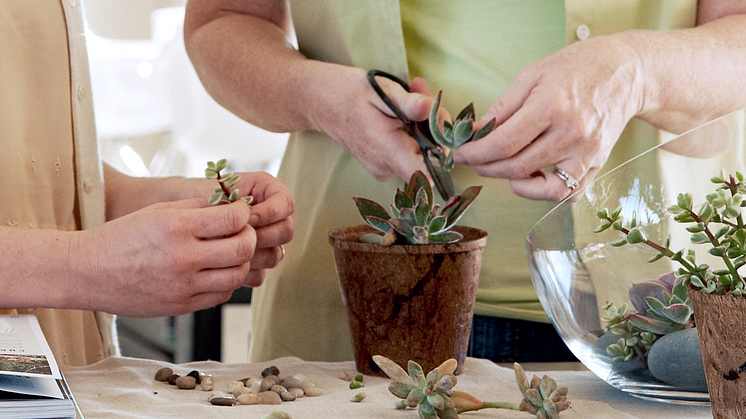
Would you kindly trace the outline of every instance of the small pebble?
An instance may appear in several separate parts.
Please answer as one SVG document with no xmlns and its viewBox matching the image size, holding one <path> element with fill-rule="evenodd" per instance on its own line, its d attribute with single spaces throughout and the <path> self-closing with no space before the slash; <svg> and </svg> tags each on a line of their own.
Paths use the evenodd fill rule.
<svg viewBox="0 0 746 419">
<path fill-rule="evenodd" d="M 322 394 L 324 390 L 319 387 L 313 386 L 303 390 L 305 391 L 305 395 L 312 397 L 318 396 Z"/>
<path fill-rule="evenodd" d="M 176 379 L 177 379 L 181 376 L 179 374 L 175 373 L 171 375 L 170 375 L 166 381 L 170 384 L 173 385 L 175 385 Z"/>
<path fill-rule="evenodd" d="M 301 383 L 305 382 L 310 381 L 308 377 L 304 374 L 297 374 L 292 377 L 298 379 Z"/>
<path fill-rule="evenodd" d="M 278 376 L 279 374 L 279 369 L 275 366 L 271 366 L 266 368 L 261 372 L 262 377 L 266 377 L 269 375 L 273 375 Z"/>
<path fill-rule="evenodd" d="M 185 377 L 180 377 L 175 380 L 175 385 L 180 389 L 194 389 L 196 386 L 196 380 L 194 377 L 188 376 L 183 376 Z"/>
<path fill-rule="evenodd" d="M 257 394 L 261 392 L 261 381 L 256 381 L 252 383 L 250 388 L 252 393 Z"/>
<path fill-rule="evenodd" d="M 173 376 L 173 371 L 170 367 L 166 367 L 159 369 L 155 374 L 155 380 L 160 381 L 168 381 L 168 379 L 172 374 Z"/>
<path fill-rule="evenodd" d="M 187 374 L 187 376 L 191 376 L 195 378 L 197 384 L 200 384 L 202 379 L 203 379 L 208 376 L 208 375 L 202 372 L 196 371 L 198 370 L 194 370 Z"/>
<path fill-rule="evenodd" d="M 237 396 L 238 403 L 242 405 L 253 405 L 260 404 L 262 401 L 258 394 L 244 393 Z"/>
<path fill-rule="evenodd" d="M 291 377 L 282 381 L 280 384 L 284 387 L 288 389 L 295 388 L 301 388 L 302 384 L 298 379 Z"/>
<path fill-rule="evenodd" d="M 214 390 L 214 380 L 212 376 L 206 376 L 208 377 L 203 378 L 200 384 L 201 387 L 203 391 L 210 391 Z"/>
<path fill-rule="evenodd" d="M 287 392 L 287 389 L 281 385 L 275 384 L 270 389 L 270 391 L 273 391 L 279 394 L 282 394 L 283 392 Z"/>
<path fill-rule="evenodd" d="M 280 384 L 282 380 L 280 380 L 278 376 L 274 375 L 269 375 L 265 377 L 264 380 L 268 380 L 272 381 L 276 384 Z"/>
<path fill-rule="evenodd" d="M 229 383 L 227 387 L 227 392 L 229 393 L 233 393 L 236 388 L 239 388 L 244 387 L 243 383 L 237 380 L 229 382 Z"/>
<path fill-rule="evenodd" d="M 261 399 L 261 404 L 267 404 L 272 405 L 281 404 L 282 400 L 279 394 L 271 391 L 266 391 L 258 394 Z"/>
<path fill-rule="evenodd" d="M 264 392 L 270 390 L 272 386 L 276 384 L 275 382 L 271 380 L 266 379 L 264 380 L 263 380 L 260 386 L 260 392 Z"/>
<path fill-rule="evenodd" d="M 295 393 L 293 392 L 286 391 L 281 393 L 280 392 L 280 396 L 283 401 L 292 401 L 296 400 L 297 397 Z"/>
<path fill-rule="evenodd" d="M 251 389 L 244 386 L 240 386 L 242 387 L 237 387 L 234 389 L 232 393 L 234 397 L 238 397 L 240 394 L 244 394 L 251 393 Z"/>
<path fill-rule="evenodd" d="M 223 395 L 214 395 L 210 397 L 209 396 L 208 400 L 212 405 L 221 406 L 234 406 L 237 402 L 237 400 L 229 396 Z"/>
<path fill-rule="evenodd" d="M 301 388 L 293 388 L 288 390 L 288 393 L 295 395 L 295 399 L 303 397 L 305 394 L 304 390 Z"/>
</svg>

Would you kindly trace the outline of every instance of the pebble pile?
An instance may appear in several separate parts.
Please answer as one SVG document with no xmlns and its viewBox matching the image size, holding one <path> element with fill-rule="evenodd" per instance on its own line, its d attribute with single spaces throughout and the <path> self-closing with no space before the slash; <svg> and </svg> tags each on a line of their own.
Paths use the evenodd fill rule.
<svg viewBox="0 0 746 419">
<path fill-rule="evenodd" d="M 195 389 L 198 385 L 204 391 L 211 391 L 208 401 L 213 405 L 224 406 L 265 404 L 274 405 L 295 400 L 307 396 L 319 396 L 324 391 L 303 374 L 299 374 L 292 376 L 281 376 L 277 366 L 270 366 L 261 372 L 261 377 L 249 377 L 229 382 L 224 391 L 215 391 L 215 384 L 212 376 L 195 370 L 184 376 L 174 373 L 172 369 L 167 367 L 159 369 L 155 375 L 155 380 L 169 383 L 180 389 Z"/>
</svg>

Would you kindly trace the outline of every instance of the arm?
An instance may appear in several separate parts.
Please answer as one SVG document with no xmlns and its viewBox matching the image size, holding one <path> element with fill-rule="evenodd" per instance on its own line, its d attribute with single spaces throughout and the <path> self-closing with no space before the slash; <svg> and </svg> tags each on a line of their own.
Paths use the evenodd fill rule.
<svg viewBox="0 0 746 419">
<path fill-rule="evenodd" d="M 271 131 L 284 132 L 310 129 L 325 132 L 360 161 L 377 179 L 384 180 L 397 175 L 407 180 L 415 169 L 425 170 L 416 142 L 400 130 L 401 124 L 368 85 L 365 70 L 307 59 L 290 46 L 291 28 L 289 5 L 285 0 L 190 0 L 187 5 L 184 34 L 187 51 L 204 86 L 218 102 L 246 121 Z M 382 87 L 412 120 L 425 120 L 432 101 L 430 94 L 407 94 L 393 83 L 381 79 Z M 427 93 L 423 81 L 413 82 L 413 91 Z"/>
<path fill-rule="evenodd" d="M 97 310 L 134 317 L 151 317 L 180 314 L 215 305 L 228 299 L 234 289 L 242 286 L 248 273 L 256 242 L 255 230 L 247 225 L 250 214 L 248 206 L 241 202 L 226 206 L 205 208 L 203 200 L 195 199 L 151 206 L 109 222 L 93 230 L 79 231 L 40 230 L 0 227 L 0 245 L 7 250 L 0 254 L 0 307 L 38 307 Z"/>
<path fill-rule="evenodd" d="M 710 120 L 746 106 L 746 79 L 742 76 L 746 60 L 746 2 L 735 0 L 701 0 L 699 4 L 699 26 L 691 29 L 664 32 L 630 31 L 604 37 L 592 38 L 572 44 L 525 69 L 485 115 L 484 121 L 495 116 L 499 125 L 495 131 L 479 142 L 465 145 L 456 152 L 455 161 L 471 165 L 480 175 L 510 179 L 514 192 L 529 198 L 560 201 L 570 192 L 559 177 L 539 171 L 552 164 L 564 170 L 580 182 L 581 187 L 589 183 L 608 158 L 611 150 L 628 121 L 636 116 L 664 130 L 680 133 Z"/>
</svg>

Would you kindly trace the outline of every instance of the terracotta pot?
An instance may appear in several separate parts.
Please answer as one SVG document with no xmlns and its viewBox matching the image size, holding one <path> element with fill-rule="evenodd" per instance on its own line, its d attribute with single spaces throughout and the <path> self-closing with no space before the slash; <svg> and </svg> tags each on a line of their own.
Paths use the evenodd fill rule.
<svg viewBox="0 0 746 419">
<path fill-rule="evenodd" d="M 371 359 L 374 354 L 386 356 L 405 368 L 409 360 L 417 361 L 427 373 L 447 359 L 454 358 L 458 361 L 457 375 L 462 371 L 468 345 L 483 248 L 486 243 L 487 232 L 467 227 L 455 227 L 465 237 L 460 242 L 451 244 L 397 245 L 386 247 L 360 241 L 361 235 L 375 231 L 367 225 L 357 225 L 333 230 L 329 234 L 329 240 L 333 247 L 342 294 L 346 307 L 358 371 L 365 374 L 384 375 Z"/>
<path fill-rule="evenodd" d="M 746 298 L 729 295 L 718 295 L 706 294 L 694 289 L 688 289 L 688 295 L 692 301 L 709 394 L 714 419 L 746 419 L 746 330 L 741 317 L 746 311 Z"/>
</svg>

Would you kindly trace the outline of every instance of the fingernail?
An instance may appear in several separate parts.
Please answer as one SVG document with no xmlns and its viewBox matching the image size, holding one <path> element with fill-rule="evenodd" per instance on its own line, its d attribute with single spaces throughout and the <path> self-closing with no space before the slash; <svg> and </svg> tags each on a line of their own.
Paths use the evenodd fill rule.
<svg viewBox="0 0 746 419">
<path fill-rule="evenodd" d="M 458 150 L 455 150 L 453 156 L 454 162 L 461 164 L 466 164 L 467 162 L 466 160 Z"/>
</svg>

